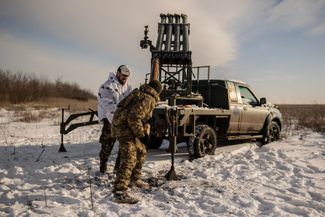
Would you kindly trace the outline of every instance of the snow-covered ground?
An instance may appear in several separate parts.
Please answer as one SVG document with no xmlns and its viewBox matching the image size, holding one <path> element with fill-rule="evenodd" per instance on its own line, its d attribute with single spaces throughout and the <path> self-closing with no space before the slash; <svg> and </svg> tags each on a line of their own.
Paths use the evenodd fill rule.
<svg viewBox="0 0 325 217">
<path fill-rule="evenodd" d="M 150 191 L 143 191 L 132 188 L 131 192 L 142 200 L 134 205 L 117 204 L 112 201 L 112 183 L 115 177 L 111 174 L 103 179 L 97 180 L 99 143 L 97 142 L 100 132 L 100 125 L 80 128 L 65 136 L 65 146 L 68 152 L 64 153 L 58 153 L 60 141 L 59 126 L 59 115 L 52 119 L 47 119 L 37 123 L 30 123 L 14 122 L 14 113 L 1 109 L 0 114 L 0 216 L 147 216 L 283 216 L 325 216 L 325 135 L 309 131 L 287 131 L 283 139 L 260 148 L 254 142 L 222 147 L 217 149 L 215 155 L 206 157 L 189 162 L 185 147 L 181 147 L 176 156 L 176 173 L 182 180 L 164 182 L 163 176 L 167 173 L 170 167 L 170 156 L 165 150 L 166 142 L 160 150 L 149 151 L 143 170 L 143 178 L 158 178 L 157 187 L 153 187 Z M 117 144 L 109 161 L 110 173 L 116 156 Z"/>
</svg>

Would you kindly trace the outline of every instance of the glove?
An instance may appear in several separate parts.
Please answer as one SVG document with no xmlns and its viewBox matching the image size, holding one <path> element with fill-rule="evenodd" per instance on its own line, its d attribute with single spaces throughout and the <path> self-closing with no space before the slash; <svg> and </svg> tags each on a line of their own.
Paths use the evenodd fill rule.
<svg viewBox="0 0 325 217">
<path fill-rule="evenodd" d="M 145 135 L 145 136 L 141 138 L 140 137 L 140 141 L 144 144 L 149 144 L 151 141 L 150 136 L 146 134 Z"/>
<path fill-rule="evenodd" d="M 143 127 L 144 127 L 144 137 L 140 138 L 140 141 L 144 144 L 149 144 L 151 140 L 149 134 L 150 136 L 150 124 L 146 123 Z"/>
<path fill-rule="evenodd" d="M 149 123 L 145 123 L 147 124 L 144 124 L 144 134 L 146 135 L 150 135 L 151 127 Z"/>
</svg>

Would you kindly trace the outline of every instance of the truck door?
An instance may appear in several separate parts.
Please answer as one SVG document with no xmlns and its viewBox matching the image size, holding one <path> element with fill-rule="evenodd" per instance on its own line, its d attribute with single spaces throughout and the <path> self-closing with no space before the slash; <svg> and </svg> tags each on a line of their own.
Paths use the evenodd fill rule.
<svg viewBox="0 0 325 217">
<path fill-rule="evenodd" d="M 240 131 L 239 121 L 240 121 L 241 114 L 243 111 L 243 109 L 238 97 L 239 95 L 237 92 L 237 91 L 233 82 L 229 81 L 227 81 L 227 86 L 229 98 L 229 106 L 231 114 L 230 119 L 229 127 L 228 129 L 228 133 L 235 134 L 239 133 Z"/>
<path fill-rule="evenodd" d="M 238 88 L 240 95 L 240 99 L 242 106 L 243 111 L 242 114 L 240 121 L 240 132 L 243 133 L 257 133 L 263 128 L 264 122 L 267 116 L 268 112 L 266 108 L 261 106 L 260 106 L 259 102 L 253 93 L 248 87 L 238 84 Z"/>
</svg>

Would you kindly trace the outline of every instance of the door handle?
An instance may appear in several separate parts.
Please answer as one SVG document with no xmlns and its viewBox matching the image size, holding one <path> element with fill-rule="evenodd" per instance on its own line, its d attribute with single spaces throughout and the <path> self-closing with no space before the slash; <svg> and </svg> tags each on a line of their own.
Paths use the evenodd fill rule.
<svg viewBox="0 0 325 217">
<path fill-rule="evenodd" d="M 244 109 L 246 112 L 247 108 L 248 107 L 243 107 L 243 111 Z"/>
</svg>

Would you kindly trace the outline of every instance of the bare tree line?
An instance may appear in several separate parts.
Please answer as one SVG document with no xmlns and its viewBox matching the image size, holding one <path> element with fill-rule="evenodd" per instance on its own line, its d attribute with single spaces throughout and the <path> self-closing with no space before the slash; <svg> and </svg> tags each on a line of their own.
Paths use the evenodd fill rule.
<svg viewBox="0 0 325 217">
<path fill-rule="evenodd" d="M 279 105 L 280 110 L 283 116 L 284 123 L 286 126 L 290 126 L 294 125 L 297 127 L 301 126 L 302 127 L 306 127 L 314 130 L 320 132 L 325 132 L 325 105 L 323 104 L 316 104 L 312 105 L 312 104 L 307 105 L 307 104 L 296 105 L 292 104 L 293 105 L 289 105 L 281 104 L 283 105 Z"/>
<path fill-rule="evenodd" d="M 96 96 L 89 90 L 81 89 L 78 84 L 74 83 L 73 84 L 66 82 L 61 81 L 61 79 L 57 79 L 53 82 L 49 81 L 48 79 L 35 76 L 34 74 L 21 72 L 14 73 L 9 70 L 4 70 L 0 69 L 0 102 L 21 103 L 36 101 L 52 97 L 74 99 L 85 101 L 91 99 L 96 99 Z"/>
</svg>

